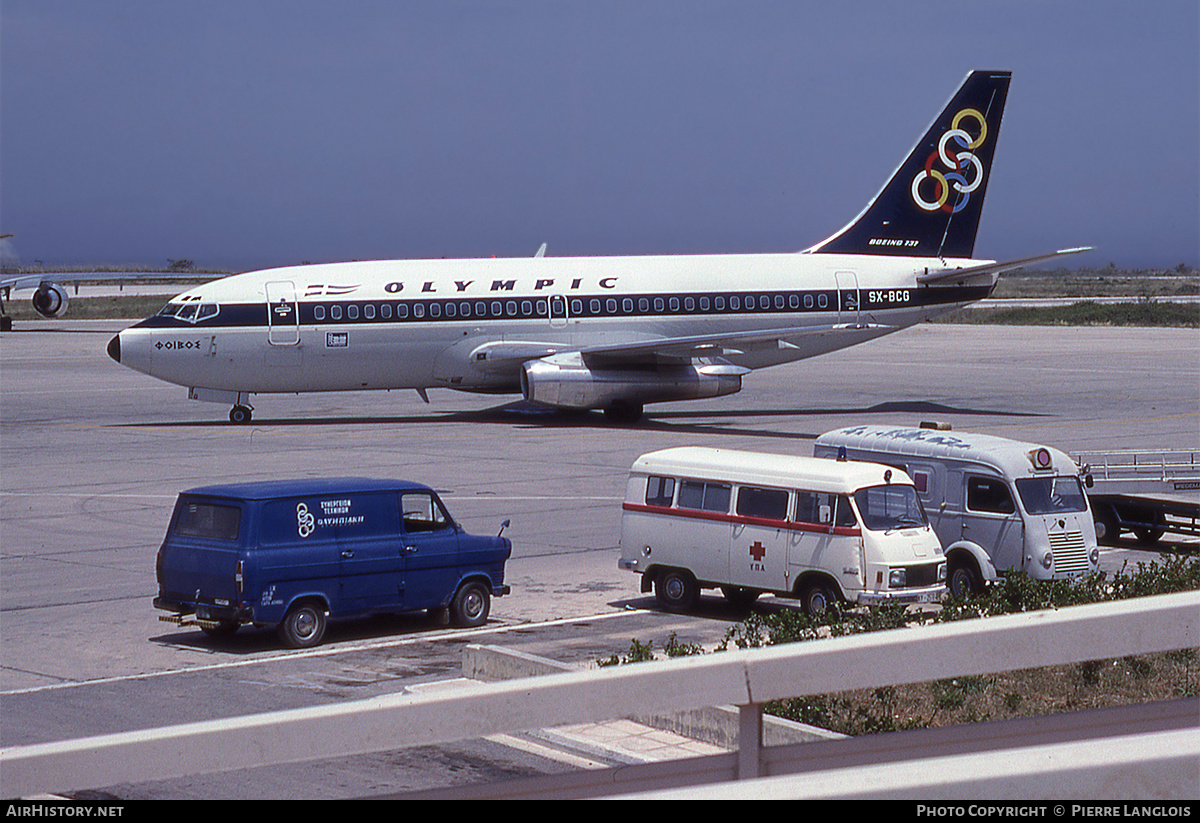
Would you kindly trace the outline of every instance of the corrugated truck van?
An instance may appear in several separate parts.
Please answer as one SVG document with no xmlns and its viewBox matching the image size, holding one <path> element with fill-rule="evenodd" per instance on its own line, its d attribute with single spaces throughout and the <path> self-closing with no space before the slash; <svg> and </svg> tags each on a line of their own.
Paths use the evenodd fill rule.
<svg viewBox="0 0 1200 823">
<path fill-rule="evenodd" d="M 1038 580 L 1063 578 L 1098 571 L 1099 555 L 1092 515 L 1074 462 L 1063 452 L 1046 446 L 982 434 L 952 431 L 942 427 L 851 426 L 822 434 L 814 444 L 814 456 L 827 458 L 843 455 L 853 460 L 870 460 L 895 467 L 913 478 L 919 495 L 945 549 L 949 567 L 948 588 L 957 596 L 979 591 L 1007 571 L 1021 571 Z"/>
<path fill-rule="evenodd" d="M 476 626 L 487 621 L 491 597 L 509 593 L 503 574 L 512 548 L 508 538 L 469 535 L 454 521 L 433 489 L 408 481 L 355 478 L 336 478 L 238 483 L 189 489 L 179 495 L 164 542 L 157 555 L 158 594 L 153 605 L 169 613 L 159 619 L 183 625 L 195 624 L 210 635 L 232 634 L 241 626 L 277 627 L 283 643 L 295 648 L 316 646 L 324 635 L 328 619 L 446 608 L 455 625 Z"/>
</svg>

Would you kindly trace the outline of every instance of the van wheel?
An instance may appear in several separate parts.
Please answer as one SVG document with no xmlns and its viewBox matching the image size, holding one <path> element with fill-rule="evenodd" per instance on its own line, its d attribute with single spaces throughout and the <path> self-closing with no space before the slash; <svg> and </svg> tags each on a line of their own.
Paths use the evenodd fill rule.
<svg viewBox="0 0 1200 823">
<path fill-rule="evenodd" d="M 694 606 L 699 594 L 699 587 L 693 575 L 685 569 L 666 569 L 659 573 L 655 581 L 655 592 L 658 603 L 664 608 L 671 611 L 685 611 L 690 609 Z"/>
<path fill-rule="evenodd" d="M 963 598 L 982 593 L 983 589 L 982 576 L 971 561 L 959 559 L 950 562 L 947 583 L 950 593 L 957 598 Z"/>
<path fill-rule="evenodd" d="M 450 605 L 450 614 L 453 624 L 460 627 L 477 627 L 485 624 L 490 612 L 490 593 L 486 587 L 477 582 L 467 582 L 457 591 Z"/>
<path fill-rule="evenodd" d="M 806 583 L 801 589 L 801 606 L 804 613 L 812 617 L 819 617 L 824 615 L 832 609 L 837 601 L 837 597 L 828 584 L 820 580 L 816 580 Z"/>
<path fill-rule="evenodd" d="M 281 640 L 291 648 L 310 648 L 318 645 L 323 638 L 327 624 L 327 613 L 321 604 L 308 602 L 295 605 L 288 612 L 278 629 Z"/>
</svg>

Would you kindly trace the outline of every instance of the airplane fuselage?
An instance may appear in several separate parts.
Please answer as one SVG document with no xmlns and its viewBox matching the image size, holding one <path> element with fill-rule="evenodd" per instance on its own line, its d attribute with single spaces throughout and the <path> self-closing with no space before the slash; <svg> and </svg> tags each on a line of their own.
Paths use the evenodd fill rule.
<svg viewBox="0 0 1200 823">
<path fill-rule="evenodd" d="M 557 351 L 576 351 L 618 343 L 779 330 L 776 339 L 715 349 L 713 353 L 743 369 L 757 369 L 810 357 L 904 328 L 987 296 L 995 278 L 964 286 L 920 286 L 915 277 L 927 268 L 974 265 L 982 261 L 791 253 L 787 254 L 386 261 L 313 265 L 252 272 L 219 280 L 181 294 L 163 312 L 119 333 L 120 363 L 160 379 L 188 387 L 249 393 L 446 388 L 476 392 L 518 392 L 521 363 Z M 819 327 L 828 331 L 787 338 L 789 328 L 802 332 Z"/>
</svg>

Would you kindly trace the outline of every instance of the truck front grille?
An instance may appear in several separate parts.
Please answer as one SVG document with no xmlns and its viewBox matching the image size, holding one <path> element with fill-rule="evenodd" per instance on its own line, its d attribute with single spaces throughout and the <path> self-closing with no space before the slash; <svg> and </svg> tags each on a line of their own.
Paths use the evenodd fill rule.
<svg viewBox="0 0 1200 823">
<path fill-rule="evenodd" d="M 1049 536 L 1052 553 L 1055 576 L 1071 576 L 1088 572 L 1089 566 L 1086 547 L 1082 533 L 1078 531 L 1074 532 L 1052 533 Z"/>
</svg>

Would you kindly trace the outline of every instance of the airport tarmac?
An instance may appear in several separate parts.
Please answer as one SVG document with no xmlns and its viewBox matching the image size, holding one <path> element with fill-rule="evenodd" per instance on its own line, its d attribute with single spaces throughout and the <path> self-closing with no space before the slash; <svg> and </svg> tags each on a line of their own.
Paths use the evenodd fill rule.
<svg viewBox="0 0 1200 823">
<path fill-rule="evenodd" d="M 435 486 L 469 532 L 493 532 L 506 517 L 515 549 L 507 571 L 513 595 L 493 601 L 493 623 L 501 627 L 610 614 L 644 601 L 635 577 L 616 568 L 621 503 L 629 464 L 642 452 L 675 445 L 702 444 L 809 455 L 816 435 L 846 424 L 944 421 L 955 428 L 1047 443 L 1066 450 L 1200 448 L 1200 338 L 1194 330 L 923 325 L 852 349 L 748 375 L 742 393 L 714 400 L 648 406 L 646 419 L 636 426 L 611 426 L 599 415 L 565 416 L 529 410 L 518 399 L 431 391 L 428 406 L 412 391 L 255 396 L 255 422 L 242 427 L 227 423 L 227 407 L 187 400 L 185 391 L 113 364 L 103 349 L 122 321 L 28 321 L 0 340 L 0 694 L 26 693 L 76 683 L 163 675 L 210 665 L 224 653 L 200 643 L 168 642 L 150 602 L 155 593 L 154 556 L 179 490 L 219 481 L 350 474 L 411 478 Z M 1147 554 L 1105 549 L 1103 564 L 1113 569 Z M 11 740 L 15 717 L 4 712 L 0 741 Z M 241 655 L 272 654 L 255 643 Z M 249 709 L 230 704 L 230 715 Z"/>
</svg>

